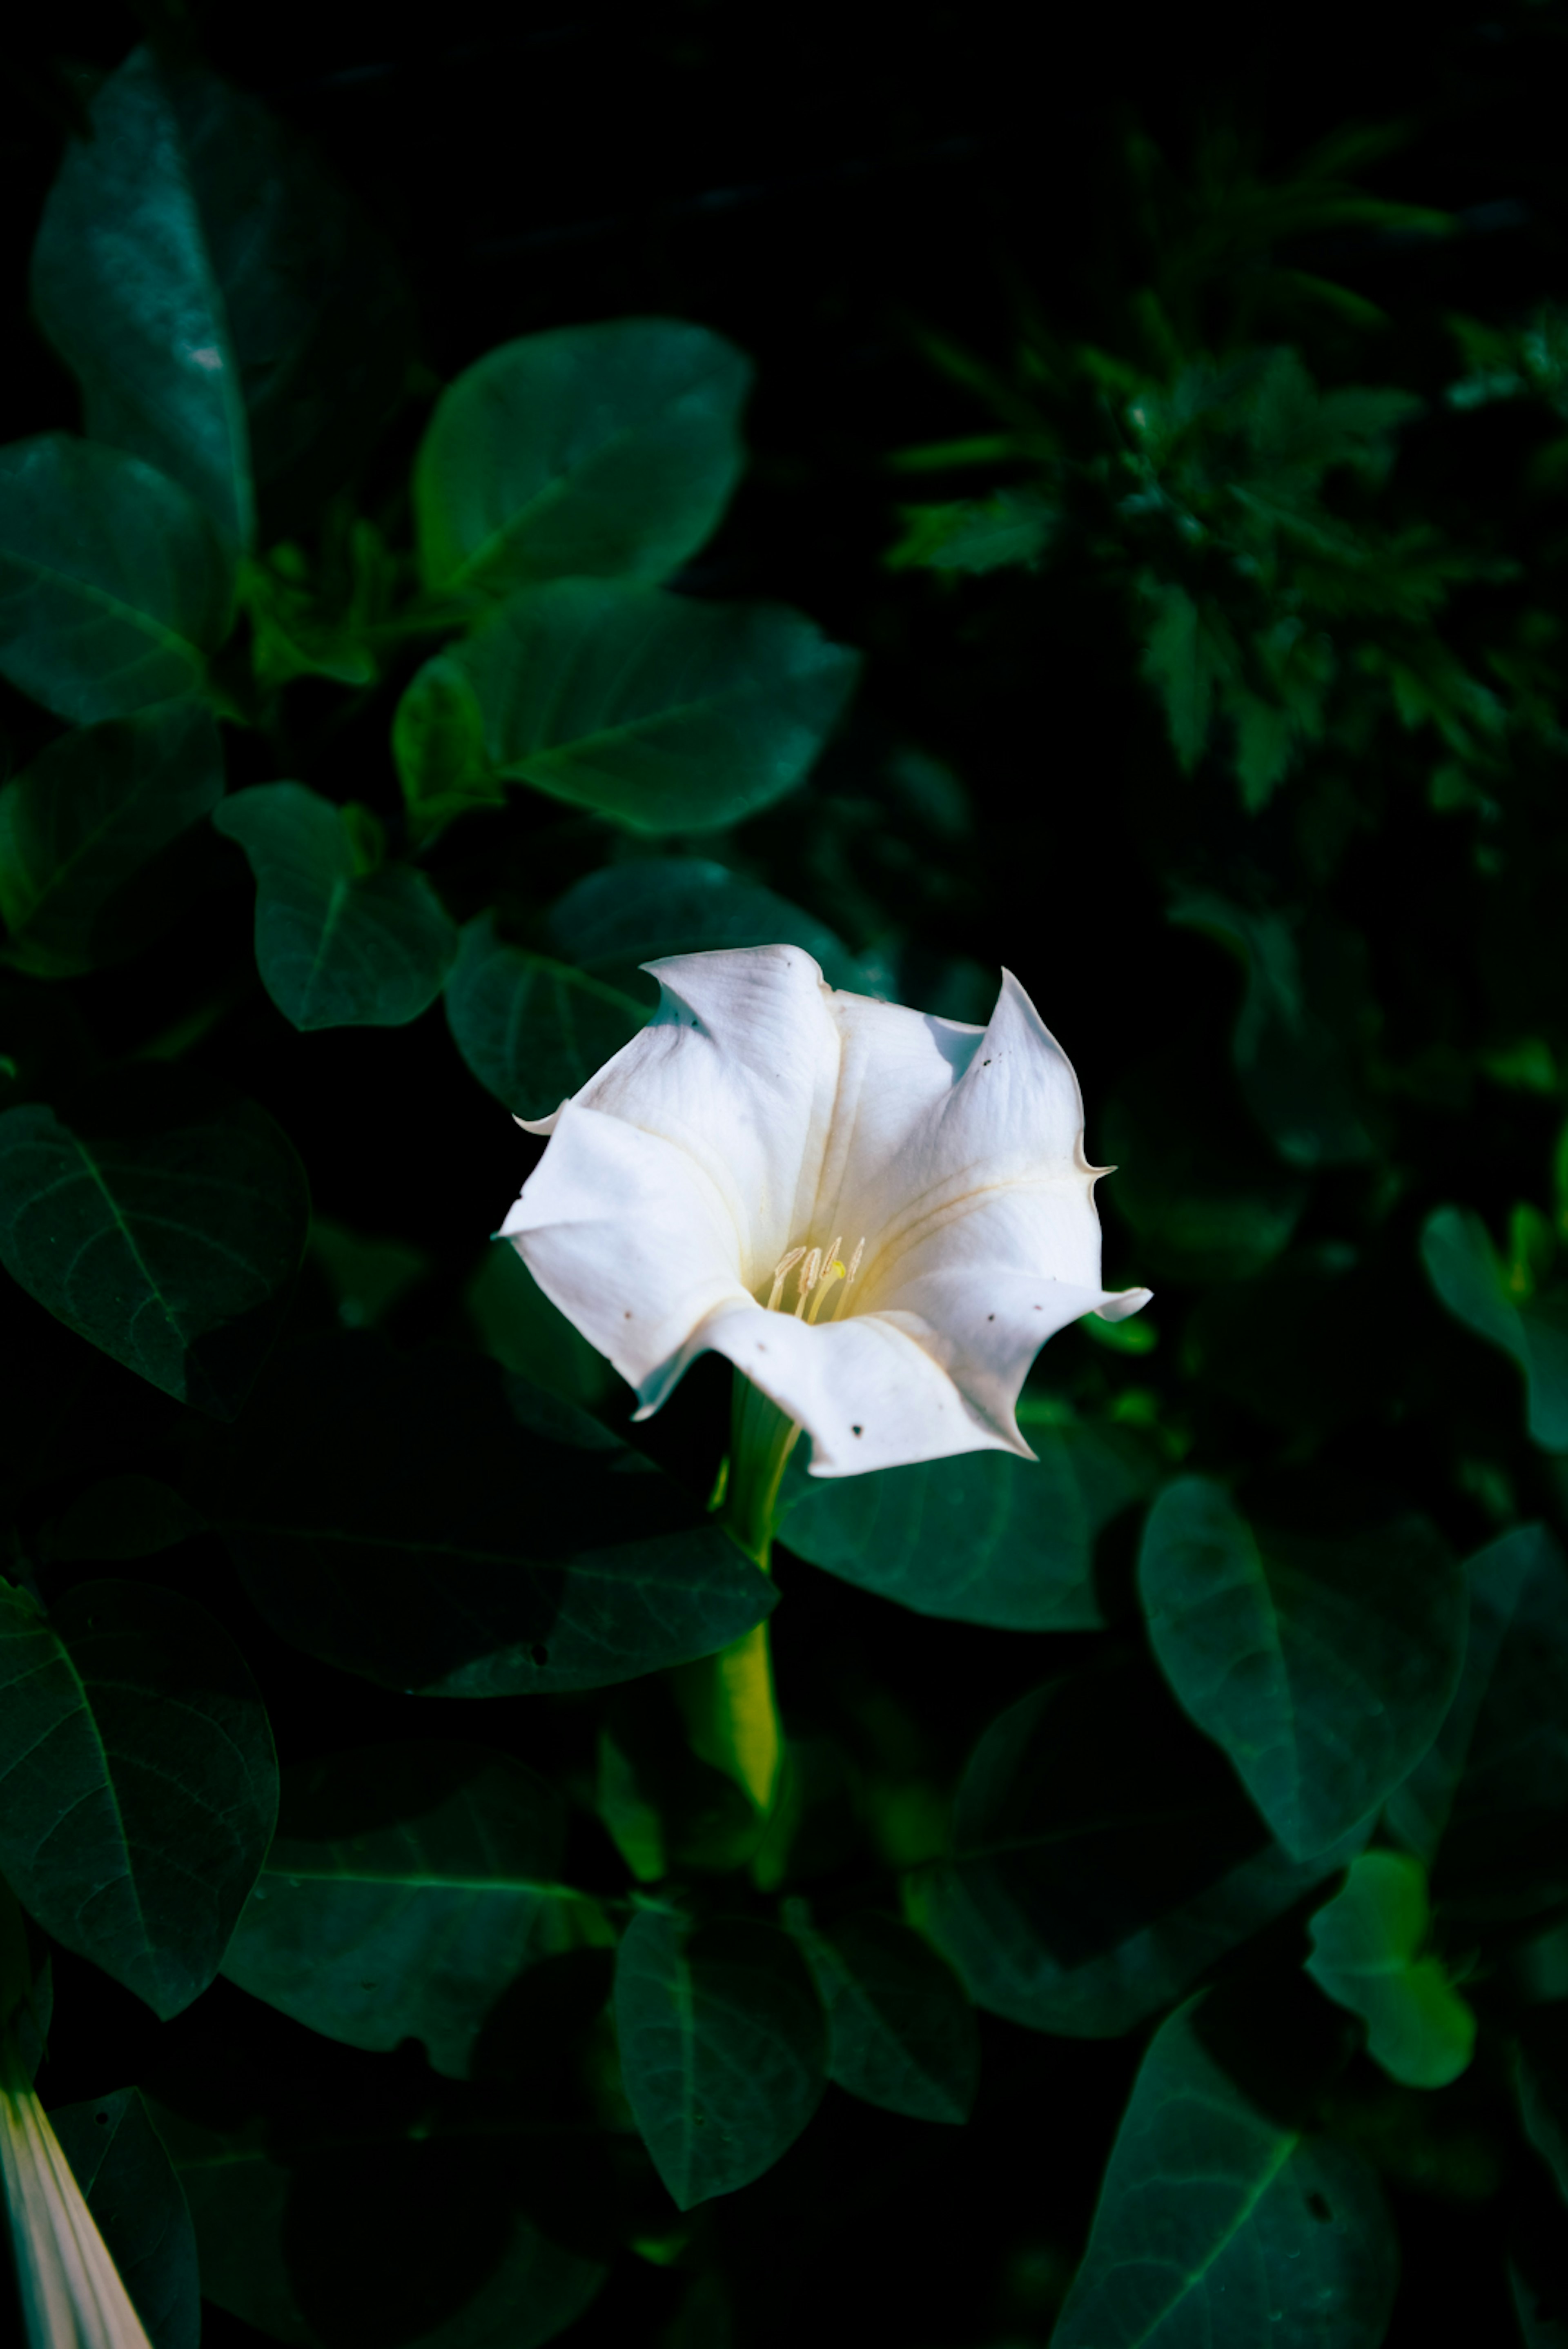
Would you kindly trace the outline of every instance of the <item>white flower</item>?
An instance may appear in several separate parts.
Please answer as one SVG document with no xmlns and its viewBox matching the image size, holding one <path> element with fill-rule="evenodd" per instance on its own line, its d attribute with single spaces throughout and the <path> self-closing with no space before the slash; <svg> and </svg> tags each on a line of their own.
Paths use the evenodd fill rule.
<svg viewBox="0 0 1568 2349">
<path fill-rule="evenodd" d="M 9 2025 L 0 2028 L 0 2162 L 28 2349 L 150 2349 L 149 2339 L 29 2080 Z"/>
<path fill-rule="evenodd" d="M 1149 1291 L 1103 1288 L 1093 1168 L 1083 1153 L 1083 1104 L 1070 1064 L 1011 974 L 984 1030 L 830 988 L 803 949 L 774 946 L 673 957 L 649 966 L 662 991 L 652 1022 L 552 1116 L 529 1126 L 550 1144 L 503 1226 L 545 1294 L 639 1392 L 640 1419 L 659 1408 L 698 1353 L 716 1350 L 812 1438 L 811 1474 L 835 1476 L 989 1448 L 1032 1456 L 1013 1417 L 1022 1383 L 1043 1341 L 1085 1313 L 1120 1319 L 1146 1303 Z"/>
</svg>

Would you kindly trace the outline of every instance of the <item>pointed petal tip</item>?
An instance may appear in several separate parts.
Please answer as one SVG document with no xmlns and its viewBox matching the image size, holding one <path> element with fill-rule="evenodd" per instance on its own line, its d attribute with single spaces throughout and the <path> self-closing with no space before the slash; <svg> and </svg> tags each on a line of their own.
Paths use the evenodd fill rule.
<svg viewBox="0 0 1568 2349">
<path fill-rule="evenodd" d="M 1099 1318 L 1111 1322 L 1120 1321 L 1141 1310 L 1151 1299 L 1154 1292 L 1147 1288 L 1139 1287 L 1108 1296 L 1105 1303 L 1094 1309 Z"/>
</svg>

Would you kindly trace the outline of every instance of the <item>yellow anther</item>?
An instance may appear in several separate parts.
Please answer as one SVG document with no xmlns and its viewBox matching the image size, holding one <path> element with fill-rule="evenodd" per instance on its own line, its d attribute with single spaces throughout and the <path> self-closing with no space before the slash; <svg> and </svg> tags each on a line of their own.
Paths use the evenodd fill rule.
<svg viewBox="0 0 1568 2349">
<path fill-rule="evenodd" d="M 813 1297 L 809 1312 L 806 1317 L 809 1324 L 816 1321 L 824 1300 L 836 1282 L 846 1278 L 846 1268 L 841 1261 L 835 1260 L 827 1266 Z"/>
</svg>

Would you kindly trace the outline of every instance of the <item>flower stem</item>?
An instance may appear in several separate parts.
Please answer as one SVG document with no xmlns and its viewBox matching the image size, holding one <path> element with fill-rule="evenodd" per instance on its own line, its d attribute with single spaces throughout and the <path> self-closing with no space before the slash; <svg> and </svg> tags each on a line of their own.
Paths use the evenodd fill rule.
<svg viewBox="0 0 1568 2349">
<path fill-rule="evenodd" d="M 784 1750 L 773 1680 L 767 1623 L 763 1620 L 720 1652 L 678 1669 L 674 1682 L 694 1753 L 738 1784 L 763 1819 L 774 1809 Z M 784 1468 L 800 1432 L 799 1426 L 737 1371 L 733 1387 L 731 1454 L 714 1500 L 719 1521 L 763 1573 L 771 1572 L 772 1537 Z"/>
</svg>

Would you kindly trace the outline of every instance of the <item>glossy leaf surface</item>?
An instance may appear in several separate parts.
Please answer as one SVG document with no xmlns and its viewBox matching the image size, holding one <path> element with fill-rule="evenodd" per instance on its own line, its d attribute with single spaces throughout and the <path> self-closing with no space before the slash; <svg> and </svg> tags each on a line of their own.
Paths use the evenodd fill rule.
<svg viewBox="0 0 1568 2349">
<path fill-rule="evenodd" d="M 547 1115 L 585 1084 L 646 1022 L 647 1008 L 582 970 L 505 941 L 496 932 L 493 915 L 485 913 L 465 926 L 445 995 L 445 1008 L 453 1040 L 471 1071 L 514 1114 L 537 1119 Z"/>
<path fill-rule="evenodd" d="M 154 2349 L 196 2349 L 202 2333 L 196 2237 L 177 2174 L 139 2090 L 130 2088 L 49 2111 L 49 2121 Z"/>
<path fill-rule="evenodd" d="M 955 1975 L 922 1937 L 899 1920 L 868 1909 L 853 1912 L 824 1928 L 792 1926 L 806 1956 L 828 2018 L 828 2076 L 850 2093 L 888 2110 L 930 2121 L 961 2124 L 968 2119 L 979 2082 L 980 2043 L 972 2008 Z"/>
</svg>

